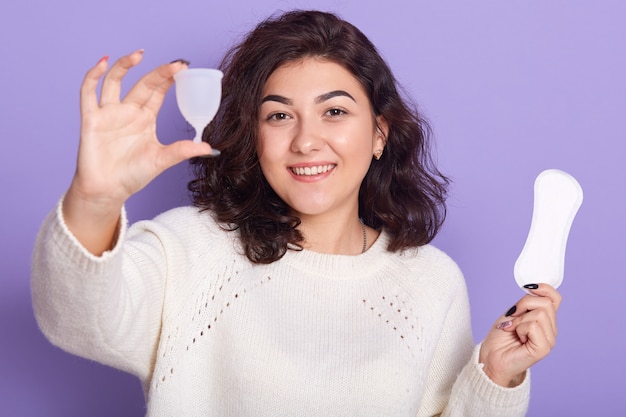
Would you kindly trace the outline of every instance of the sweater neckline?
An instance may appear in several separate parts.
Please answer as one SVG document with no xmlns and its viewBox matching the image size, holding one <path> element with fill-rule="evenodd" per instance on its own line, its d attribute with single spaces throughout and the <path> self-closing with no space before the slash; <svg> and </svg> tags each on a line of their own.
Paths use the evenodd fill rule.
<svg viewBox="0 0 626 417">
<path fill-rule="evenodd" d="M 284 262 L 299 270 L 303 271 L 309 274 L 319 275 L 328 279 L 349 280 L 358 279 L 376 272 L 385 265 L 385 259 L 388 254 L 387 249 L 389 237 L 383 230 L 371 246 L 364 253 L 353 255 L 327 254 L 312 251 L 307 249 L 299 250 L 288 250 L 283 259 Z"/>
</svg>

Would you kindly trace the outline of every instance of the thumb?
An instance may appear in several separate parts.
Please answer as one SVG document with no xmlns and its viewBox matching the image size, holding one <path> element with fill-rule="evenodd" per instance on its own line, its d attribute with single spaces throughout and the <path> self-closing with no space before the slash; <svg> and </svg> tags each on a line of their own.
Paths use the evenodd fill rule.
<svg viewBox="0 0 626 417">
<path fill-rule="evenodd" d="M 220 151 L 212 148 L 208 143 L 204 142 L 196 143 L 190 140 L 180 140 L 163 147 L 161 153 L 160 163 L 163 170 L 171 167 L 185 160 L 195 157 L 210 157 L 219 155 Z"/>
</svg>

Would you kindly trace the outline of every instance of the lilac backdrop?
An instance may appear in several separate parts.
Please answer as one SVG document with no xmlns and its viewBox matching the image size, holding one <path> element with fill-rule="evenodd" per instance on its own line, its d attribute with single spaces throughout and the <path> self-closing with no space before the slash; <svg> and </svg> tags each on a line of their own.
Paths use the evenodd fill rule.
<svg viewBox="0 0 626 417">
<path fill-rule="evenodd" d="M 626 415 L 624 385 L 626 338 L 621 315 L 626 284 L 623 279 L 624 237 L 626 232 L 623 160 L 626 154 L 623 119 L 626 108 L 626 4 L 621 1 L 457 1 L 425 2 L 251 0 L 220 2 L 193 0 L 152 0 L 92 2 L 39 0 L 20 2 L 4 1 L 0 15 L 0 119 L 0 181 L 3 197 L 0 206 L 2 286 L 0 292 L 0 414 L 10 416 L 143 416 L 143 399 L 139 383 L 131 376 L 65 353 L 50 345 L 37 330 L 30 303 L 29 284 L 30 253 L 39 224 L 69 183 L 74 169 L 78 128 L 78 89 L 85 70 L 107 53 L 112 59 L 138 48 L 146 48 L 144 64 L 129 76 L 128 84 L 151 67 L 183 56 L 195 66 L 215 66 L 224 50 L 255 23 L 277 9 L 314 8 L 336 11 L 361 28 L 379 47 L 407 92 L 414 96 L 433 124 L 441 168 L 454 179 L 447 225 L 435 242 L 455 258 L 465 272 L 469 287 L 476 340 L 482 339 L 489 325 L 522 295 L 513 280 L 512 266 L 525 240 L 532 211 L 532 184 L 536 175 L 545 168 L 560 168 L 576 176 L 585 190 L 585 200 L 573 226 L 568 245 L 558 345 L 549 358 L 534 367 L 530 416 Z M 167 208 L 186 203 L 187 165 L 183 164 L 170 170 L 128 203 L 131 220 L 150 217 Z M 160 116 L 158 130 L 163 142 L 190 135 L 170 93 Z"/>
</svg>

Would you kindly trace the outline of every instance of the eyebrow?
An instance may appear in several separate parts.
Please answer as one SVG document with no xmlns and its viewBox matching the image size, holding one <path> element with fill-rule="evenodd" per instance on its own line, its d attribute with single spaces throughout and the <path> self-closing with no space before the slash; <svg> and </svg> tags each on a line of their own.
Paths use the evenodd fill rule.
<svg viewBox="0 0 626 417">
<path fill-rule="evenodd" d="M 315 102 L 318 103 L 318 104 L 338 96 L 344 96 L 349 98 L 353 101 L 356 102 L 356 101 L 353 96 L 348 93 L 348 92 L 341 90 L 336 90 L 321 95 L 316 98 Z"/>
<path fill-rule="evenodd" d="M 261 102 L 262 103 L 269 101 L 273 101 L 281 103 L 287 105 L 293 105 L 292 100 L 289 99 L 285 97 L 278 95 L 269 95 L 265 97 L 264 97 Z"/>
<path fill-rule="evenodd" d="M 356 103 L 354 97 L 347 92 L 342 90 L 335 90 L 316 97 L 315 101 L 317 104 L 322 103 L 335 97 L 342 96 L 348 97 Z M 293 104 L 292 100 L 280 95 L 268 95 L 261 100 L 261 104 L 268 101 L 273 101 L 278 102 L 282 104 L 289 105 Z"/>
</svg>

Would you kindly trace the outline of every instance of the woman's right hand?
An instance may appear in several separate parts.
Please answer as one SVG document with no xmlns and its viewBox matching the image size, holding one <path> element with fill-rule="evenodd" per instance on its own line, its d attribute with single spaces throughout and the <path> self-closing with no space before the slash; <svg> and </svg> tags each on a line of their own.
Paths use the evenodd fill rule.
<svg viewBox="0 0 626 417">
<path fill-rule="evenodd" d="M 166 93 L 174 82 L 173 74 L 187 67 L 185 63 L 178 61 L 158 67 L 141 78 L 122 100 L 120 96 L 122 80 L 129 70 L 141 61 L 144 51 L 138 51 L 118 59 L 107 73 L 108 59 L 104 58 L 88 71 L 82 84 L 80 98 L 81 121 L 80 140 L 76 173 L 63 201 L 63 213 L 66 224 L 86 249 L 97 255 L 110 248 L 114 240 L 121 207 L 130 196 L 140 190 L 166 169 L 189 158 L 211 154 L 211 147 L 206 143 L 195 143 L 190 140 L 180 140 L 168 145 L 161 144 L 156 137 L 156 119 Z M 96 96 L 97 84 L 103 76 L 100 99 Z"/>
</svg>

